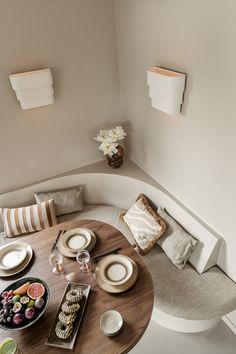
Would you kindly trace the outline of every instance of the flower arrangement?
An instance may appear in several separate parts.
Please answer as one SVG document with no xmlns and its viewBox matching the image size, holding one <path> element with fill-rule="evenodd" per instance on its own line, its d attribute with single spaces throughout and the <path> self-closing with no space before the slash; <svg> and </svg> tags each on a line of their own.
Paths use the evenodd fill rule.
<svg viewBox="0 0 236 354">
<path fill-rule="evenodd" d="M 116 126 L 118 127 L 108 130 L 100 130 L 99 134 L 94 138 L 97 142 L 101 143 L 99 146 L 99 150 L 101 150 L 102 151 L 104 155 L 108 155 L 111 157 L 116 154 L 118 153 L 118 148 L 119 146 L 118 141 L 120 141 L 124 139 L 126 135 L 126 134 L 122 127 L 120 126 Z"/>
</svg>

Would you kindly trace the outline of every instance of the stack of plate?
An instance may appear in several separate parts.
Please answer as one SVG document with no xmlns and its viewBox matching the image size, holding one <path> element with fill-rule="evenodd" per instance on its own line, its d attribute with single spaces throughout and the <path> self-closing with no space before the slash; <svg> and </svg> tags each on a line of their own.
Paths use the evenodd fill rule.
<svg viewBox="0 0 236 354">
<path fill-rule="evenodd" d="M 77 252 L 80 250 L 85 249 L 90 253 L 95 246 L 96 242 L 96 238 L 95 234 L 91 230 L 84 228 L 77 228 L 64 232 L 62 235 L 59 239 L 57 245 L 58 250 L 65 256 L 68 257 L 76 257 Z"/>
<path fill-rule="evenodd" d="M 103 258 L 97 265 L 95 271 L 95 275 L 98 285 L 104 290 L 111 293 L 119 293 L 123 292 L 127 290 L 133 286 L 137 279 L 138 273 L 138 268 L 136 264 L 133 260 L 126 256 L 117 254 L 112 254 Z"/>
<path fill-rule="evenodd" d="M 20 272 L 28 265 L 32 257 L 33 253 L 32 249 L 30 245 L 24 242 L 16 241 L 17 242 L 12 242 L 1 247 L 0 248 L 0 276 L 2 277 L 6 277 L 11 276 Z"/>
<path fill-rule="evenodd" d="M 101 317 L 100 320 L 100 327 L 103 332 L 106 336 L 112 336 L 116 335 L 121 331 L 123 324 L 123 320 L 122 315 L 117 311 L 113 310 L 109 310 L 105 312 L 104 312 Z"/>
</svg>

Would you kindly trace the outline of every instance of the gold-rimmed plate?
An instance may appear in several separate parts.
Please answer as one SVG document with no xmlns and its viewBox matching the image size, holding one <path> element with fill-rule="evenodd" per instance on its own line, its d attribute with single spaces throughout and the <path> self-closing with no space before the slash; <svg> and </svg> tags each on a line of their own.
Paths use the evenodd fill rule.
<svg viewBox="0 0 236 354">
<path fill-rule="evenodd" d="M 99 263 L 95 270 L 95 276 L 98 286 L 103 290 L 109 293 L 121 293 L 126 291 L 133 287 L 138 277 L 138 266 L 132 259 L 133 271 L 131 278 L 125 283 L 121 285 L 112 285 L 108 283 L 102 278 L 100 273 L 99 270 Z"/>
<path fill-rule="evenodd" d="M 12 244 L 16 244 L 21 247 L 24 247 L 26 251 L 26 256 L 22 263 L 13 269 L 9 270 L 6 270 L 0 269 L 0 277 L 9 277 L 14 275 L 20 272 L 27 267 L 27 266 L 31 260 L 33 255 L 33 251 L 31 246 L 24 242 L 16 241 L 11 243 Z"/>
<path fill-rule="evenodd" d="M 124 284 L 129 281 L 129 280 L 132 276 L 134 270 L 132 260 L 128 257 L 123 255 L 117 254 L 112 254 L 104 257 L 98 264 L 100 277 L 102 278 L 104 282 L 111 284 L 116 286 Z"/>
<path fill-rule="evenodd" d="M 26 257 L 26 249 L 17 243 L 13 242 L 5 245 L 0 248 L 0 269 L 5 270 L 11 270 L 15 268 L 21 264 L 24 260 Z"/>
<path fill-rule="evenodd" d="M 61 254 L 62 254 L 66 257 L 71 258 L 75 258 L 77 253 L 69 251 L 68 249 L 64 247 L 62 240 L 63 234 L 59 239 L 57 243 L 57 248 Z M 89 229 L 87 229 L 83 228 L 86 230 L 90 233 L 91 239 L 91 240 L 89 244 L 86 248 L 87 251 L 90 252 L 92 251 L 96 244 L 96 237 L 93 231 Z"/>
<path fill-rule="evenodd" d="M 83 228 L 74 228 L 76 229 L 69 230 L 63 233 L 61 237 L 61 241 L 64 247 L 64 248 L 73 253 L 77 253 L 78 251 L 82 249 L 86 249 L 89 245 L 91 241 L 91 235 L 87 229 Z"/>
</svg>

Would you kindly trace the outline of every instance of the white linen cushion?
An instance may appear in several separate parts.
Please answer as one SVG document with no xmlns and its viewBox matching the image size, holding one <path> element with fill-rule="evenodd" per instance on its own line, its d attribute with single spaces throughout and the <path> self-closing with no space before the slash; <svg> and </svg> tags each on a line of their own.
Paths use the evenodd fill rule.
<svg viewBox="0 0 236 354">
<path fill-rule="evenodd" d="M 63 215 L 75 212 L 80 211 L 83 209 L 83 190 L 82 186 L 77 186 L 71 188 L 62 190 L 46 192 L 39 192 L 34 194 L 37 203 L 40 203 L 47 200 L 52 199 L 54 200 L 55 207 L 57 216 L 62 215 Z"/>
<path fill-rule="evenodd" d="M 198 241 L 191 236 L 184 230 L 182 228 L 164 209 L 158 207 L 158 212 L 160 216 L 164 219 L 167 225 L 167 230 L 165 234 L 161 238 L 158 243 L 172 262 L 177 268 L 182 269 L 186 263 L 192 252 L 197 244 Z"/>
</svg>

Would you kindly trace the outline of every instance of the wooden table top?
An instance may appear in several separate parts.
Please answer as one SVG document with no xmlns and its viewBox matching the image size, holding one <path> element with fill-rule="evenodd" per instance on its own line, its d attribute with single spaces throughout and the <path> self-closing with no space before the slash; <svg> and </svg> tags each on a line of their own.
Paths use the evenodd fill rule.
<svg viewBox="0 0 236 354">
<path fill-rule="evenodd" d="M 34 255 L 33 259 L 27 268 L 22 272 L 17 275 L 10 278 L 2 278 L 0 282 L 0 290 L 3 290 L 7 285 L 20 278 L 26 276 L 33 276 L 42 278 L 49 286 L 51 294 L 50 302 L 43 316 L 36 324 L 29 328 L 21 331 L 8 332 L 4 330 L 0 329 L 0 340 L 7 337 L 11 337 L 15 339 L 24 354 L 30 353 L 41 354 L 58 354 L 67 352 L 67 350 L 48 346 L 45 345 L 51 327 L 55 319 L 55 315 L 68 281 L 65 276 L 67 274 L 73 272 L 78 273 L 78 282 L 91 285 L 91 290 L 85 311 L 75 344 L 73 352 L 80 354 L 116 354 L 129 352 L 133 346 L 137 343 L 147 328 L 152 313 L 154 294 L 152 280 L 149 272 L 141 257 L 135 251 L 121 232 L 109 225 L 98 221 L 85 220 L 64 222 L 63 223 L 43 231 L 21 238 L 25 242 L 29 243 L 32 247 L 34 251 Z M 139 274 L 138 279 L 133 287 L 124 293 L 118 294 L 113 294 L 107 293 L 99 288 L 92 273 L 85 273 L 79 272 L 79 264 L 73 259 L 65 258 L 66 272 L 65 275 L 57 275 L 54 274 L 48 260 L 51 247 L 57 235 L 59 229 L 71 229 L 77 227 L 85 227 L 93 230 L 97 237 L 97 243 L 91 255 L 100 254 L 118 247 L 123 248 L 119 253 L 130 257 L 137 263 L 139 270 Z M 100 329 L 100 317 L 102 313 L 109 309 L 114 309 L 118 311 L 122 314 L 124 321 L 124 327 L 119 335 L 112 337 L 106 337 Z"/>
</svg>

